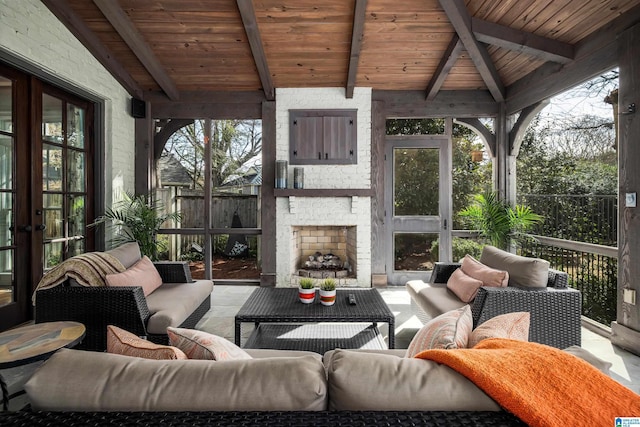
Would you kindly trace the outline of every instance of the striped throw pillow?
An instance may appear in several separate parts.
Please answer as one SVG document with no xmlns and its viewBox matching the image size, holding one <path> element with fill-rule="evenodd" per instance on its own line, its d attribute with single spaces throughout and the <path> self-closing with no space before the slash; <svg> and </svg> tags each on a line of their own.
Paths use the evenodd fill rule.
<svg viewBox="0 0 640 427">
<path fill-rule="evenodd" d="M 139 337 L 134 334 L 112 325 L 107 325 L 107 352 L 117 354 L 148 359 L 162 360 L 187 359 L 187 357 L 179 348 L 152 343 Z"/>
<path fill-rule="evenodd" d="M 201 331 L 190 329 L 168 327 L 167 332 L 170 344 L 177 347 L 183 351 L 189 359 L 195 359 L 214 360 L 218 361 L 225 360 L 230 360 L 251 359 L 251 356 L 239 347 L 222 337 Z"/>
</svg>

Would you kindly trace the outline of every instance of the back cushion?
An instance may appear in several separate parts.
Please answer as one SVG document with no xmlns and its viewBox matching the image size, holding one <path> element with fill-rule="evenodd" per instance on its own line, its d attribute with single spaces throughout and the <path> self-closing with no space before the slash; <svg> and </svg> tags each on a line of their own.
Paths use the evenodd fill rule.
<svg viewBox="0 0 640 427">
<path fill-rule="evenodd" d="M 549 262 L 538 258 L 523 257 L 518 255 L 512 254 L 489 245 L 485 245 L 483 249 L 480 262 L 490 267 L 500 270 L 506 270 L 509 274 L 509 284 L 514 286 L 529 287 L 537 287 L 544 288 L 547 286 L 549 274 Z"/>
<path fill-rule="evenodd" d="M 130 242 L 122 245 L 116 248 L 110 250 L 105 252 L 110 254 L 116 258 L 122 263 L 125 268 L 129 268 L 141 259 L 141 253 L 137 242 Z"/>
<path fill-rule="evenodd" d="M 203 360 L 151 360 L 113 354 L 69 349 L 61 349 L 42 365 L 24 386 L 33 410 L 57 411 L 290 411 L 294 410 L 307 411 L 325 410 L 328 405 L 326 374 L 322 362 L 314 356 L 284 357 L 218 362 Z"/>
<path fill-rule="evenodd" d="M 329 410 L 418 411 L 499 411 L 500 407 L 474 384 L 463 376 L 447 366 L 430 361 L 412 358 L 403 358 L 391 355 L 342 350 L 335 350 L 332 355 L 325 355 L 329 382 Z"/>
</svg>

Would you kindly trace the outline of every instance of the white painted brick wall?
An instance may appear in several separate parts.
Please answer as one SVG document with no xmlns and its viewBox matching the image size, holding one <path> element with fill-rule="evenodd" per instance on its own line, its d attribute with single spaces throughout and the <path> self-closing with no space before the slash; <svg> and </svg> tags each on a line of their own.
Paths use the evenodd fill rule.
<svg viewBox="0 0 640 427">
<path fill-rule="evenodd" d="M 106 172 L 104 193 L 106 198 L 105 202 L 108 206 L 125 190 L 134 190 L 134 121 L 128 113 L 129 95 L 120 85 L 48 9 L 38 0 L 0 0 L 0 48 L 23 61 L 33 64 L 47 73 L 104 100 L 105 112 L 105 168 Z"/>
<path fill-rule="evenodd" d="M 358 161 L 356 165 L 304 165 L 304 185 L 305 189 L 322 188 L 340 188 L 367 189 L 371 187 L 371 90 L 367 88 L 355 88 L 353 99 L 346 99 L 342 88 L 277 88 L 276 93 L 276 157 L 280 160 L 289 160 L 289 109 L 321 109 L 344 108 L 357 109 Z M 339 197 L 335 198 L 315 197 L 296 197 L 294 198 L 278 198 L 276 205 L 276 280 L 278 286 L 291 286 L 291 259 L 294 255 L 292 245 L 292 226 L 320 225 L 357 226 L 357 282 L 347 284 L 363 287 L 371 287 L 371 202 L 369 197 Z M 292 169 L 291 165 L 288 183 L 292 182 Z"/>
</svg>

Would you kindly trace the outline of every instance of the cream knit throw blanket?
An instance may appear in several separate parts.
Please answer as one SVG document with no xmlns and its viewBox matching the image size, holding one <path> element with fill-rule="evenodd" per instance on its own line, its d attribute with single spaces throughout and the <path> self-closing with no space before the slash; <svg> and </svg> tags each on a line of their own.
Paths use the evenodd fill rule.
<svg viewBox="0 0 640 427">
<path fill-rule="evenodd" d="M 80 285 L 84 286 L 97 287 L 106 285 L 105 278 L 107 274 L 119 273 L 125 271 L 125 268 L 119 260 L 112 255 L 102 252 L 91 252 L 78 255 L 66 260 L 46 273 L 39 282 L 32 296 L 32 302 L 35 306 L 37 290 L 49 289 L 59 285 L 68 279 L 75 279 Z"/>
</svg>

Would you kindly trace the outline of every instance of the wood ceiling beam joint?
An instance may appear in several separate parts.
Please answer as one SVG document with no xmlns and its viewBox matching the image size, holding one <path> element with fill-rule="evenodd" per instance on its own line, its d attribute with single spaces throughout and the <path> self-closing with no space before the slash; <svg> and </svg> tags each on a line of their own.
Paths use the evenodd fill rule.
<svg viewBox="0 0 640 427">
<path fill-rule="evenodd" d="M 500 77 L 484 45 L 480 44 L 476 39 L 472 31 L 471 17 L 466 8 L 464 0 L 439 0 L 439 3 L 456 31 L 491 94 L 497 102 L 503 102 L 505 99 L 505 89 Z"/>
<path fill-rule="evenodd" d="M 472 18 L 472 27 L 473 33 L 478 41 L 503 48 L 523 53 L 547 61 L 551 61 L 561 63 L 568 63 L 574 59 L 575 52 L 572 44 L 562 42 L 552 39 L 483 20 L 476 18 Z"/>
<path fill-rule="evenodd" d="M 433 101 L 438 93 L 453 66 L 459 57 L 464 47 L 458 35 L 455 33 L 447 48 L 443 56 L 426 89 L 426 101 Z"/>
</svg>

